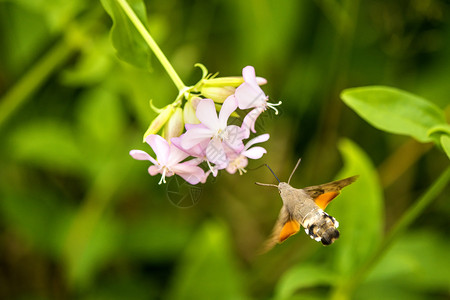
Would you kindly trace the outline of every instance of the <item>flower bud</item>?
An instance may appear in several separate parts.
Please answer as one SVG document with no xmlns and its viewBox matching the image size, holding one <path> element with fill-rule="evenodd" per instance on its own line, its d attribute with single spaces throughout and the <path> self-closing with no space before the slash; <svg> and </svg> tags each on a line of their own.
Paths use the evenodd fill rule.
<svg viewBox="0 0 450 300">
<path fill-rule="evenodd" d="M 174 111 L 174 108 L 172 104 L 170 104 L 163 108 L 159 114 L 151 123 L 149 127 L 145 133 L 143 139 L 145 143 L 145 138 L 149 135 L 158 133 L 160 130 L 166 123 L 172 115 Z"/>
<path fill-rule="evenodd" d="M 207 79 L 203 79 L 202 82 L 202 86 L 205 87 L 224 87 L 226 86 L 237 87 L 243 83 L 244 83 L 244 78 L 240 76 L 232 76 L 228 77 L 222 77 Z M 256 77 L 256 81 L 258 85 L 263 85 L 267 83 L 266 79 L 262 77 Z"/>
<path fill-rule="evenodd" d="M 206 97 L 204 98 L 212 99 L 214 102 L 219 103 L 223 103 L 226 99 L 227 97 L 235 93 L 236 88 L 231 86 L 216 87 L 212 86 L 206 86 L 201 89 L 201 94 Z"/>
<path fill-rule="evenodd" d="M 194 107 L 195 106 L 196 108 L 196 106 L 201 99 L 201 98 L 196 97 L 189 100 L 185 103 L 183 111 L 184 123 L 189 124 L 199 124 L 200 122 L 196 116 L 196 111 Z"/>
<path fill-rule="evenodd" d="M 183 131 L 184 127 L 183 114 L 183 110 L 179 107 L 177 107 L 167 123 L 166 124 L 163 130 L 163 138 L 167 140 L 169 142 L 171 138 L 180 136 Z"/>
</svg>

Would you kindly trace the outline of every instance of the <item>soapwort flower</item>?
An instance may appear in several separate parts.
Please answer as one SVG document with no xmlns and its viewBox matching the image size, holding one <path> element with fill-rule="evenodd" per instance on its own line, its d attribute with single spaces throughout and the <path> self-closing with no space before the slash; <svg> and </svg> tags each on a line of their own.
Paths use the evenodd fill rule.
<svg viewBox="0 0 450 300">
<path fill-rule="evenodd" d="M 260 114 L 268 108 L 272 108 L 275 112 L 275 114 L 278 114 L 277 106 L 281 104 L 281 100 L 276 104 L 268 102 L 268 97 L 260 87 L 257 81 L 257 78 L 255 74 L 255 69 L 251 66 L 246 66 L 243 70 L 242 74 L 243 74 L 244 83 L 239 86 L 236 90 L 235 95 L 238 105 L 239 109 L 247 109 L 254 108 L 243 120 L 244 128 L 248 131 L 250 130 L 255 133 L 255 123 Z M 246 136 L 249 137 L 249 131 Z"/>
<path fill-rule="evenodd" d="M 150 175 L 162 174 L 160 184 L 165 182 L 165 177 L 179 175 L 191 184 L 204 183 L 210 175 L 217 176 L 219 170 L 225 169 L 232 174 L 238 172 L 243 175 L 248 164 L 248 159 L 260 159 L 267 151 L 261 146 L 251 147 L 257 143 L 261 143 L 269 140 L 269 134 L 262 134 L 246 142 L 250 135 L 250 131 L 255 132 L 255 123 L 260 114 L 269 108 L 274 109 L 278 113 L 276 107 L 282 102 L 275 104 L 268 102 L 268 98 L 259 86 L 267 82 L 264 78 L 256 77 L 254 67 L 248 66 L 242 70 L 243 77 L 217 77 L 208 73 L 204 65 L 198 65 L 203 71 L 202 79 L 195 85 L 190 87 L 183 87 L 175 101 L 162 109 L 155 108 L 150 101 L 151 108 L 158 114 L 144 135 L 144 139 L 150 146 L 156 154 L 156 159 L 141 150 L 132 150 L 129 154 L 136 160 L 148 160 L 153 164 L 147 169 Z M 162 130 L 163 137 L 156 134 Z M 200 166 L 207 166 L 206 172 Z"/>
<path fill-rule="evenodd" d="M 236 102 L 233 95 L 227 98 L 224 102 L 218 116 L 217 115 L 214 103 L 211 99 L 204 99 L 198 104 L 196 114 L 201 123 L 197 125 L 192 125 L 188 127 L 186 133 L 182 136 L 181 145 L 185 150 L 191 148 L 205 141 L 209 141 L 206 150 L 206 156 L 209 161 L 220 166 L 226 167 L 228 163 L 225 152 L 225 146 L 235 151 L 240 151 L 244 146 L 242 141 L 244 137 L 244 132 L 239 126 L 226 124 L 231 114 L 237 107 Z"/>
<path fill-rule="evenodd" d="M 200 182 L 206 174 L 197 164 L 189 161 L 181 162 L 190 155 L 171 144 L 169 144 L 165 139 L 158 135 L 151 134 L 146 137 L 146 141 L 156 154 L 156 160 L 147 153 L 141 150 L 131 150 L 130 155 L 137 160 L 148 160 L 153 164 L 148 169 L 149 174 L 153 176 L 157 174 L 162 174 L 159 184 L 166 183 L 165 178 L 177 174 L 191 184 L 196 184 Z"/>
<path fill-rule="evenodd" d="M 269 134 L 263 134 L 256 137 L 247 142 L 244 148 L 239 152 L 233 152 L 227 153 L 230 161 L 226 169 L 230 174 L 234 174 L 237 170 L 242 176 L 242 173 L 246 173 L 245 167 L 248 165 L 248 158 L 254 159 L 258 159 L 262 157 L 267 151 L 262 147 L 258 146 L 251 148 L 249 148 L 255 144 L 264 142 L 268 140 L 270 136 Z"/>
</svg>

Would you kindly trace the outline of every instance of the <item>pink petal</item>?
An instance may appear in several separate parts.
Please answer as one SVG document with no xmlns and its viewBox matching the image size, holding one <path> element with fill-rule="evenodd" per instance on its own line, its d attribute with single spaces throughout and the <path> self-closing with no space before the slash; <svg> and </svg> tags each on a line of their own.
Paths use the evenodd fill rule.
<svg viewBox="0 0 450 300">
<path fill-rule="evenodd" d="M 161 164 L 163 165 L 167 164 L 170 148 L 168 143 L 165 139 L 158 135 L 152 134 L 148 136 L 147 136 L 145 140 L 151 147 L 155 153 L 157 157 L 157 161 Z"/>
<path fill-rule="evenodd" d="M 209 140 L 215 133 L 211 129 L 207 128 L 196 127 L 189 130 L 183 135 L 181 141 L 181 145 L 183 149 L 189 149 L 205 141 L 205 140 Z"/>
<path fill-rule="evenodd" d="M 205 176 L 205 172 L 200 167 L 184 163 L 182 163 L 173 167 L 172 170 L 178 175 L 184 179 L 189 183 L 192 184 L 196 184 L 200 182 L 204 177 Z"/>
<path fill-rule="evenodd" d="M 251 146 L 257 143 L 261 143 L 267 141 L 270 137 L 270 135 L 268 134 L 263 134 L 254 138 L 248 142 L 247 143 L 245 146 L 245 150 L 249 149 Z"/>
<path fill-rule="evenodd" d="M 263 148 L 261 147 L 254 147 L 250 149 L 243 152 L 242 151 L 242 155 L 243 155 L 249 158 L 254 159 L 258 159 L 262 157 L 263 155 L 264 154 L 268 152 Z"/>
<path fill-rule="evenodd" d="M 246 135 L 246 131 L 240 127 L 235 125 L 231 125 L 226 127 L 225 132 L 226 130 L 226 135 L 225 133 L 226 138 L 223 142 L 229 147 L 233 149 L 233 150 L 237 152 L 241 151 L 244 147 L 242 140 L 244 139 Z"/>
<path fill-rule="evenodd" d="M 209 161 L 221 167 L 223 167 L 227 165 L 228 164 L 228 160 L 225 153 L 224 148 L 221 141 L 217 138 L 213 138 L 210 142 L 206 150 L 206 156 Z"/>
<path fill-rule="evenodd" d="M 141 150 L 132 150 L 128 153 L 135 159 L 138 160 L 148 160 L 152 162 L 153 164 L 157 164 L 157 162 L 147 153 Z"/>
<path fill-rule="evenodd" d="M 228 119 L 232 112 L 236 111 L 237 105 L 236 100 L 234 95 L 231 95 L 224 101 L 219 114 L 219 124 L 220 128 L 224 128 L 228 125 L 227 124 Z"/>
<path fill-rule="evenodd" d="M 261 86 L 262 85 L 266 84 L 267 82 L 267 81 L 265 78 L 261 77 L 256 77 L 256 80 L 257 84 Z"/>
<path fill-rule="evenodd" d="M 209 99 L 205 99 L 201 100 L 197 107 L 196 111 L 196 115 L 200 122 L 210 129 L 215 130 L 219 129 L 219 120 L 217 116 L 216 109 L 213 100 Z"/>
<path fill-rule="evenodd" d="M 246 133 L 245 139 L 246 137 L 247 139 L 250 134 L 250 130 L 255 133 L 256 132 L 255 127 L 255 123 L 260 114 L 264 111 L 264 108 L 258 107 L 249 112 L 244 118 L 242 125 L 241 124 L 242 129 L 244 129 Z"/>
<path fill-rule="evenodd" d="M 180 149 L 175 145 L 171 144 L 170 147 L 170 154 L 168 159 L 167 166 L 171 167 L 172 166 L 177 164 L 189 156 L 189 154 L 184 151 Z"/>
<path fill-rule="evenodd" d="M 249 84 L 254 86 L 258 85 L 256 78 L 255 70 L 253 66 L 248 66 L 244 67 L 242 72 L 243 76 L 245 82 L 249 83 Z"/>
<path fill-rule="evenodd" d="M 157 174 L 162 173 L 159 167 L 157 166 L 152 165 L 152 167 L 151 165 L 148 169 L 148 173 L 152 176 L 155 176 Z"/>
<path fill-rule="evenodd" d="M 242 83 L 236 90 L 235 95 L 238 105 L 240 109 L 248 109 L 253 107 L 264 106 L 266 105 L 266 100 L 267 96 L 266 96 L 261 88 L 257 85 L 253 86 L 246 82 Z"/>
</svg>

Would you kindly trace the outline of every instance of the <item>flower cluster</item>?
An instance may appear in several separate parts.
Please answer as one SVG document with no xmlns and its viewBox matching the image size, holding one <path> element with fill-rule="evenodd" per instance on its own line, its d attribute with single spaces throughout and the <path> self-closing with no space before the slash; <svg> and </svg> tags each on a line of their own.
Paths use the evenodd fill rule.
<svg viewBox="0 0 450 300">
<path fill-rule="evenodd" d="M 246 172 L 245 168 L 248 163 L 248 159 L 259 159 L 266 153 L 265 149 L 259 146 L 251 147 L 269 139 L 269 134 L 263 134 L 249 140 L 250 132 L 256 133 L 255 123 L 260 114 L 268 108 L 274 109 L 277 115 L 276 106 L 282 103 L 273 104 L 268 102 L 268 98 L 260 87 L 266 80 L 255 75 L 255 71 L 252 66 L 248 66 L 243 69 L 243 77 L 227 77 L 215 78 L 209 75 L 204 67 L 200 66 L 203 71 L 203 78 L 194 86 L 182 92 L 175 102 L 159 110 L 159 114 L 150 125 L 144 136 L 144 141 L 148 143 L 156 155 L 156 159 L 145 152 L 140 150 L 131 150 L 129 155 L 138 160 L 149 160 L 152 164 L 148 170 L 150 175 L 162 174 L 160 184 L 165 182 L 165 178 L 177 174 L 191 184 L 204 183 L 210 174 L 217 176 L 218 171 L 223 169 L 232 174 Z M 199 166 L 202 162 L 209 168 L 205 171 Z M 162 136 L 156 134 L 162 129 Z"/>
</svg>

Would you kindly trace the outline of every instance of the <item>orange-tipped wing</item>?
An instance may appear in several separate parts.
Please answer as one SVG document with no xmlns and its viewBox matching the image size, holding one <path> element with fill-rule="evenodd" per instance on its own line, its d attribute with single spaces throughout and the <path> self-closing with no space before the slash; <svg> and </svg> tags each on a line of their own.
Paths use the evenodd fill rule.
<svg viewBox="0 0 450 300">
<path fill-rule="evenodd" d="M 344 179 L 320 185 L 307 187 L 303 189 L 307 194 L 313 198 L 315 202 L 320 208 L 324 210 L 331 201 L 339 194 L 341 189 L 349 185 L 355 181 L 360 176 L 353 176 Z"/>
<path fill-rule="evenodd" d="M 281 230 L 279 237 L 279 241 L 280 243 L 287 239 L 289 237 L 297 233 L 300 229 L 300 224 L 295 220 L 288 220 L 284 225 Z"/>
<path fill-rule="evenodd" d="M 265 242 L 259 252 L 260 255 L 267 252 L 271 249 L 278 243 L 282 242 L 290 236 L 296 233 L 300 229 L 300 225 L 298 223 L 298 229 L 295 233 L 296 224 L 291 222 L 296 222 L 291 219 L 289 214 L 284 204 L 281 209 L 277 220 L 273 228 L 270 236 Z"/>
</svg>

